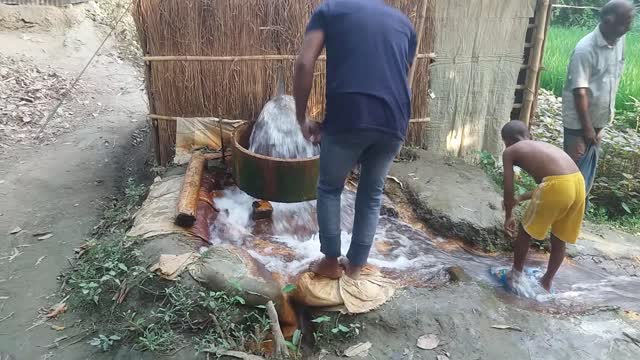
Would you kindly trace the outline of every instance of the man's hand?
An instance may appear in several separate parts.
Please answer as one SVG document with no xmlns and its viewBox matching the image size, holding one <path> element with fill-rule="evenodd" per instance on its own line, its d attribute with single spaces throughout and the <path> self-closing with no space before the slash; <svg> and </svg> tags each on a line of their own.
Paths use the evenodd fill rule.
<svg viewBox="0 0 640 360">
<path fill-rule="evenodd" d="M 505 218 L 504 229 L 505 231 L 509 236 L 514 237 L 516 233 L 517 225 L 515 218 L 513 216 Z"/>
<path fill-rule="evenodd" d="M 313 121 L 307 119 L 301 126 L 301 130 L 305 139 L 315 144 L 319 143 L 321 139 L 321 124 L 317 122 Z"/>
<path fill-rule="evenodd" d="M 594 126 L 588 126 L 583 129 L 583 136 L 587 145 L 595 144 L 599 142 L 598 139 L 597 135 L 593 127 Z"/>
</svg>

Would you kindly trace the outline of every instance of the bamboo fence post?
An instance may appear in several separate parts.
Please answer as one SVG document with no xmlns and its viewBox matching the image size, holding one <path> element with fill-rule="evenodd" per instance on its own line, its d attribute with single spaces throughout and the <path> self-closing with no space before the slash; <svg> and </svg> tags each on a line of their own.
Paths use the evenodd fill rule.
<svg viewBox="0 0 640 360">
<path fill-rule="evenodd" d="M 532 41 L 533 45 L 529 59 L 529 68 L 527 72 L 525 84 L 523 92 L 523 101 L 519 119 L 528 125 L 536 94 L 538 76 L 540 69 L 540 64 L 542 55 L 542 51 L 545 35 L 545 29 L 547 21 L 547 16 L 550 0 L 538 0 L 536 12 L 536 25 Z"/>
<path fill-rule="evenodd" d="M 538 72 L 536 83 L 535 98 L 529 116 L 530 118 L 528 126 L 531 127 L 531 123 L 535 116 L 535 112 L 537 108 L 538 102 L 541 78 L 542 72 L 544 69 L 542 65 L 544 60 L 544 51 L 546 48 L 546 44 L 550 27 L 553 8 L 554 4 L 551 0 L 548 9 L 547 8 L 546 22 L 544 30 L 544 40 L 542 46 L 542 52 L 540 58 L 539 64 L 541 64 L 541 68 Z"/>
<path fill-rule="evenodd" d="M 417 65 L 418 55 L 420 51 L 426 19 L 426 14 L 428 7 L 428 0 L 422 0 L 422 4 L 419 15 L 418 22 L 417 36 L 416 53 L 413 60 L 409 75 L 409 88 L 412 90 Z"/>
</svg>

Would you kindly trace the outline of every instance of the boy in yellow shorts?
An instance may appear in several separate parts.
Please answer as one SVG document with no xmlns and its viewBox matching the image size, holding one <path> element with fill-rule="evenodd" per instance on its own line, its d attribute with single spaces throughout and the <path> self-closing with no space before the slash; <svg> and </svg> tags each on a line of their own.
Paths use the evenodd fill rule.
<svg viewBox="0 0 640 360">
<path fill-rule="evenodd" d="M 544 240 L 549 229 L 551 229 L 551 252 L 547 270 L 540 282 L 544 290 L 551 291 L 553 278 L 565 258 L 566 243 L 575 244 L 580 231 L 585 209 L 586 196 L 584 179 L 574 161 L 562 150 L 550 144 L 531 140 L 527 126 L 522 121 L 511 121 L 504 126 L 501 134 L 506 147 L 503 154 L 504 182 L 505 231 L 513 237 L 516 231 L 516 221 L 513 215 L 513 209 L 519 202 L 529 200 L 531 201 L 521 222 L 514 246 L 514 262 L 511 274 L 506 275 L 509 286 L 521 276 L 530 245 L 530 239 Z M 539 185 L 532 193 L 514 197 L 514 165 L 519 167 L 532 176 Z"/>
</svg>

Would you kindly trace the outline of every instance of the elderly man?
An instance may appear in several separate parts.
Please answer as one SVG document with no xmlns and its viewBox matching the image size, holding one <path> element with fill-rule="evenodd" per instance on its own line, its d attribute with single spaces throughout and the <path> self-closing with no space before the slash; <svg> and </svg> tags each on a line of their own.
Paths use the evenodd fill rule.
<svg viewBox="0 0 640 360">
<path fill-rule="evenodd" d="M 602 131 L 610 122 L 614 115 L 616 94 L 624 68 L 624 36 L 631 28 L 635 13 L 634 4 L 625 0 L 612 0 L 601 9 L 601 22 L 597 28 L 578 43 L 571 58 L 563 95 L 564 150 L 578 163 L 587 183 L 587 193 L 590 189 L 596 172 L 598 156 L 598 148 L 602 135 Z"/>
<path fill-rule="evenodd" d="M 401 148 L 407 130 L 410 114 L 410 94 L 407 78 L 416 50 L 416 35 L 408 18 L 398 10 L 385 4 L 383 0 L 327 0 L 314 13 L 308 25 L 301 52 L 296 63 L 294 84 L 297 118 L 307 139 L 318 141 L 320 136 L 320 125 L 306 119 L 307 104 L 313 80 L 315 63 L 323 48 L 326 48 L 326 115 L 322 130 L 317 209 L 321 248 L 325 258 L 312 268 L 315 273 L 334 279 L 342 277 L 342 268 L 338 261 L 341 256 L 340 200 L 346 178 L 356 163 L 362 165 L 356 199 L 353 232 L 347 257 L 346 274 L 352 278 L 358 278 L 361 268 L 366 264 L 379 219 L 384 182 L 393 160 Z"/>
</svg>

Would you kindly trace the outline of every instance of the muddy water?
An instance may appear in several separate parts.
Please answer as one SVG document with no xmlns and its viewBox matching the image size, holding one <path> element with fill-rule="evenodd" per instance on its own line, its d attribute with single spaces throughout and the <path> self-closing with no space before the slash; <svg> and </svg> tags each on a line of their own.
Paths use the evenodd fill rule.
<svg viewBox="0 0 640 360">
<path fill-rule="evenodd" d="M 554 283 L 555 295 L 539 295 L 533 299 L 523 299 L 504 292 L 489 274 L 489 268 L 497 266 L 510 266 L 511 257 L 489 255 L 469 250 L 458 242 L 431 236 L 393 217 L 382 216 L 376 234 L 375 245 L 372 249 L 369 261 L 391 277 L 406 285 L 429 287 L 444 284 L 449 278 L 446 269 L 451 266 L 460 266 L 471 277 L 496 288 L 502 299 L 524 307 L 547 311 L 566 313 L 584 312 L 594 307 L 605 306 L 619 306 L 624 309 L 640 311 L 640 278 L 610 275 L 599 269 L 593 269 L 567 261 L 560 270 Z M 211 229 L 211 240 L 213 244 L 230 243 L 242 247 L 270 270 L 291 278 L 306 270 L 312 262 L 321 258 L 314 202 L 291 204 L 273 203 L 274 211 L 272 220 L 251 221 L 251 206 L 254 199 L 235 187 L 224 191 L 215 201 L 221 212 Z M 353 192 L 345 191 L 342 197 L 342 251 L 346 254 L 350 242 L 355 196 Z M 531 252 L 529 266 L 545 269 L 547 260 L 545 256 Z"/>
</svg>

